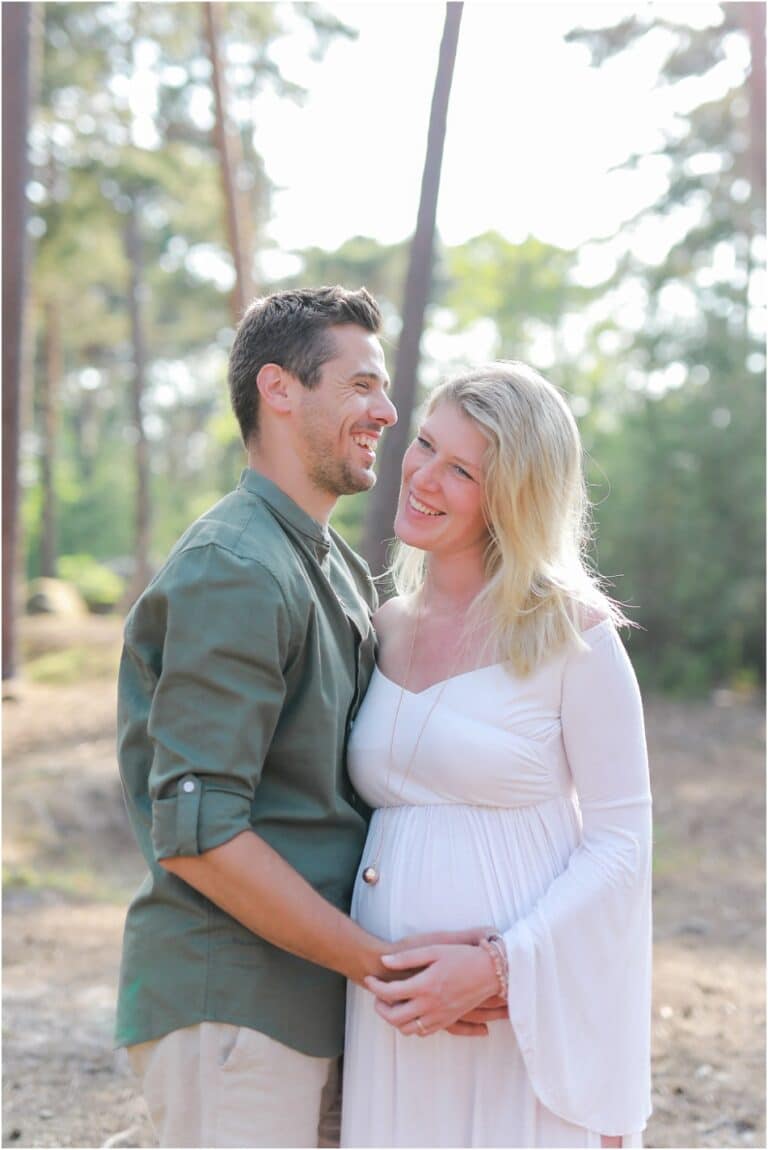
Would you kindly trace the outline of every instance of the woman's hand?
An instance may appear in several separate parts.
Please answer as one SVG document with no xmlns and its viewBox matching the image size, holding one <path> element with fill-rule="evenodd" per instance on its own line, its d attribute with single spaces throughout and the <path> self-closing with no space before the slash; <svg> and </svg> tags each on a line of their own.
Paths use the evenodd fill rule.
<svg viewBox="0 0 768 1150">
<path fill-rule="evenodd" d="M 499 994 L 494 994 L 446 1029 L 452 1035 L 466 1037 L 484 1037 L 489 1033 L 487 1024 L 491 1021 L 508 1018 L 508 1007 L 506 1002 Z M 441 944 L 459 944 L 476 945 L 494 931 L 492 925 L 453 931 L 441 931 L 409 936 L 392 945 L 392 954 L 407 950 L 421 949 Z M 407 977 L 406 973 L 401 973 L 401 978 Z"/>
<path fill-rule="evenodd" d="M 380 960 L 390 970 L 409 970 L 420 967 L 420 972 L 403 980 L 388 982 L 370 976 L 365 978 L 364 985 L 377 997 L 376 1012 L 405 1035 L 417 1034 L 421 1036 L 454 1026 L 462 1019 L 461 1025 L 476 1026 L 475 1019 L 482 1018 L 482 1025 L 489 1019 L 487 1009 L 477 1015 L 473 1012 L 498 994 L 498 981 L 492 958 L 485 950 L 475 945 L 455 944 L 422 947 L 385 956 Z M 492 1006 L 490 1013 L 495 1017 L 504 1017 L 506 1008 Z M 465 1033 L 454 1028 L 453 1033 Z"/>
</svg>

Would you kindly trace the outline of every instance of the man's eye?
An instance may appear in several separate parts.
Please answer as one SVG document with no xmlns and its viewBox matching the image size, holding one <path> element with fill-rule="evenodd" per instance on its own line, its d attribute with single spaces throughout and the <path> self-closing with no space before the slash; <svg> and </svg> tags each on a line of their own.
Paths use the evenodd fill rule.
<svg viewBox="0 0 768 1150">
<path fill-rule="evenodd" d="M 370 385 L 365 381 L 361 380 L 356 382 L 355 386 L 360 390 L 367 392 L 370 388 Z"/>
</svg>

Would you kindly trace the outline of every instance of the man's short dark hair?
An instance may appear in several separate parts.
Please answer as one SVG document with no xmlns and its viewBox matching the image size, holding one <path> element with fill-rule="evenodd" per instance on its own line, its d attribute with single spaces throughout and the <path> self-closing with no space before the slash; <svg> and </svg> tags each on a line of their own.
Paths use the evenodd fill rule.
<svg viewBox="0 0 768 1150">
<path fill-rule="evenodd" d="M 319 383 L 322 366 L 336 354 L 331 327 L 344 324 L 356 324 L 372 334 L 378 334 L 381 329 L 382 316 L 376 301 L 365 288 L 351 291 L 338 286 L 280 291 L 255 300 L 247 310 L 238 328 L 229 360 L 229 384 L 231 401 L 245 445 L 258 429 L 258 392 L 256 378 L 262 366 L 273 362 L 297 377 L 305 388 L 311 389 Z"/>
</svg>

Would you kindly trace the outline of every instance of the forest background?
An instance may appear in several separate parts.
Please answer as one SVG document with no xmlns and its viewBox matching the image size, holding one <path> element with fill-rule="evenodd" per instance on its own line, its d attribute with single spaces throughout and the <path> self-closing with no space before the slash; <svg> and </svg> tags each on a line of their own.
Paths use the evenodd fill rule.
<svg viewBox="0 0 768 1150">
<path fill-rule="evenodd" d="M 251 295 L 295 284 L 366 284 L 381 301 L 404 433 L 412 405 L 394 371 L 411 245 L 352 235 L 333 251 L 312 247 L 293 252 L 291 276 L 266 276 L 275 243 L 266 237 L 273 186 L 254 144 L 254 94 L 267 86 L 283 101 L 301 101 L 307 94 L 276 67 L 273 47 L 298 21 L 315 56 L 354 31 L 326 9 L 313 5 L 234 4 L 221 5 L 118 3 L 32 4 L 32 77 L 27 194 L 30 266 L 20 425 L 21 533 L 25 573 L 74 579 L 96 608 L 126 604 L 187 524 L 233 486 L 244 458 L 226 393 L 226 358 L 237 319 Z M 667 37 L 657 87 L 677 87 L 681 96 L 649 153 L 626 157 L 627 170 L 656 166 L 664 191 L 614 235 L 591 244 L 605 250 L 600 279 L 586 271 L 582 252 L 490 231 L 449 247 L 437 235 L 418 366 L 419 391 L 475 355 L 529 360 L 567 391 L 588 453 L 599 544 L 595 558 L 641 626 L 630 638 L 642 682 L 667 691 L 699 693 L 715 687 L 753 688 L 763 677 L 764 630 L 765 116 L 762 4 L 710 5 L 710 22 L 695 27 L 681 6 L 674 21 L 649 12 L 612 23 L 579 30 L 577 5 L 570 40 L 586 47 L 596 69 L 632 52 L 649 36 Z M 334 522 L 355 546 L 362 544 L 366 509 L 373 501 L 343 500 Z M 150 112 L 135 97 L 149 67 L 155 77 Z M 308 170 L 322 215 L 325 174 Z M 383 158 L 382 178 L 397 182 L 397 156 Z M 390 520 L 377 525 L 379 538 L 391 535 Z M 535 156 L 520 165 L 535 177 Z"/>
<path fill-rule="evenodd" d="M 234 486 L 245 458 L 226 394 L 226 358 L 239 316 L 252 296 L 291 285 L 365 284 L 381 302 L 400 430 L 383 438 L 376 493 L 340 500 L 334 525 L 378 567 L 392 526 L 392 487 L 414 412 L 431 385 L 458 367 L 495 357 L 525 359 L 564 389 L 581 429 L 596 520 L 595 561 L 640 626 L 625 637 L 644 691 L 655 798 L 654 1117 L 645 1139 L 648 1146 L 764 1145 L 764 776 L 762 706 L 765 638 L 765 3 L 464 5 L 440 5 L 433 56 L 419 55 L 410 43 L 418 6 L 378 5 L 400 32 L 385 84 L 350 88 L 347 100 L 363 104 L 382 154 L 374 167 L 359 164 L 349 106 L 336 108 L 295 180 L 307 182 L 302 239 L 294 248 L 274 238 L 284 187 L 259 149 L 270 109 L 311 106 L 313 75 L 355 38 L 359 5 L 296 3 L 3 3 L 3 390 L 4 1098 L 4 1145 L 150 1146 L 154 1138 L 133 1087 L 116 1069 L 110 1049 L 122 916 L 144 869 L 126 825 L 114 758 L 114 684 L 123 614 L 186 525 Z M 545 239 L 522 218 L 525 197 L 559 199 L 564 222 L 580 187 L 579 138 L 562 160 L 540 123 L 537 101 L 483 106 L 484 76 L 449 89 L 476 11 L 518 12 L 518 34 L 545 8 L 559 19 L 568 48 L 588 63 L 596 85 L 643 56 L 648 85 L 634 110 L 598 98 L 582 139 L 647 115 L 655 129 L 628 144 L 610 179 L 646 192 L 622 199 L 583 243 Z M 443 199 L 462 164 L 449 145 L 462 117 L 476 124 L 490 154 L 504 154 L 510 118 L 529 120 L 531 149 L 507 155 L 508 212 L 467 238 L 444 240 L 435 222 L 444 146 Z M 342 232 L 333 246 L 313 241 L 326 216 L 366 194 L 374 181 L 414 210 L 400 237 Z M 405 187 L 406 120 L 429 120 L 421 186 Z M 398 102 L 398 78 L 408 69 L 426 76 L 424 108 Z M 544 56 L 536 66 L 551 81 L 555 123 L 574 99 Z M 350 152 L 342 168 L 324 165 L 323 144 L 348 131 Z M 480 199 L 486 173 L 478 163 L 467 193 Z"/>
</svg>

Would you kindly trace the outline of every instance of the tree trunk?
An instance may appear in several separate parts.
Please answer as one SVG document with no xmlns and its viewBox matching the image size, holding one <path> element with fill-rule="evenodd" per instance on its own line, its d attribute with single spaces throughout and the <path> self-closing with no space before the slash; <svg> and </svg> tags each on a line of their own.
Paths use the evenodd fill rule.
<svg viewBox="0 0 768 1150">
<path fill-rule="evenodd" d="M 764 3 L 752 3 L 744 6 L 750 42 L 751 56 L 751 70 L 749 84 L 750 100 L 751 176 L 754 200 L 759 201 L 761 212 L 765 211 L 766 183 L 766 8 Z"/>
<path fill-rule="evenodd" d="M 223 4 L 203 2 L 205 31 L 212 71 L 211 75 L 215 106 L 214 141 L 218 153 L 225 206 L 226 231 L 235 269 L 236 283 L 230 298 L 233 321 L 238 324 L 254 294 L 254 288 L 251 271 L 252 247 L 248 210 L 238 184 L 238 175 L 242 166 L 242 150 L 238 134 L 230 128 L 227 111 L 226 81 L 219 53 L 219 31 Z"/>
<path fill-rule="evenodd" d="M 61 334 L 61 315 L 59 302 L 51 300 L 45 305 L 45 360 L 43 369 L 41 403 L 41 421 L 43 432 L 43 447 L 41 464 L 42 516 L 40 544 L 40 572 L 43 577 L 56 578 L 57 572 L 56 504 L 55 476 L 58 436 L 59 397 L 63 372 Z"/>
<path fill-rule="evenodd" d="M 72 423 L 75 439 L 75 451 L 79 477 L 83 484 L 87 486 L 93 481 L 95 459 L 98 451 L 101 422 L 96 400 L 96 392 L 89 390 L 81 390 L 76 408 L 72 411 Z"/>
<path fill-rule="evenodd" d="M 125 243 L 130 271 L 129 301 L 134 363 L 133 385 L 131 391 L 132 416 L 135 432 L 135 447 L 136 483 L 134 559 L 136 564 L 131 594 L 134 600 L 149 582 L 150 505 L 149 449 L 144 427 L 142 404 L 145 388 L 146 364 L 146 343 L 143 319 L 143 278 L 142 251 L 137 200 L 132 198 L 125 231 Z"/>
<path fill-rule="evenodd" d="M 430 115 L 427 146 L 416 229 L 411 247 L 404 297 L 403 322 L 397 353 L 394 379 L 393 398 L 398 410 L 398 424 L 386 433 L 382 441 L 377 484 L 370 499 L 362 550 L 374 574 L 379 574 L 385 567 L 388 541 L 391 537 L 399 489 L 401 461 L 409 440 L 412 415 L 415 404 L 421 341 L 425 314 L 431 290 L 436 215 L 450 91 L 454 68 L 463 3 L 448 2 L 446 12 Z"/>
<path fill-rule="evenodd" d="M 18 507 L 19 501 L 18 470 L 20 406 L 21 354 L 23 343 L 26 259 L 26 207 L 25 190 L 28 176 L 27 137 L 30 96 L 29 90 L 30 10 L 27 4 L 11 3 L 2 5 L 2 218 L 4 239 L 2 253 L 2 296 L 3 322 L 2 360 L 3 391 L 2 404 L 3 419 L 2 438 L 3 464 L 2 499 L 2 678 L 4 682 L 12 680 L 17 670 L 16 620 L 17 612 Z"/>
</svg>

